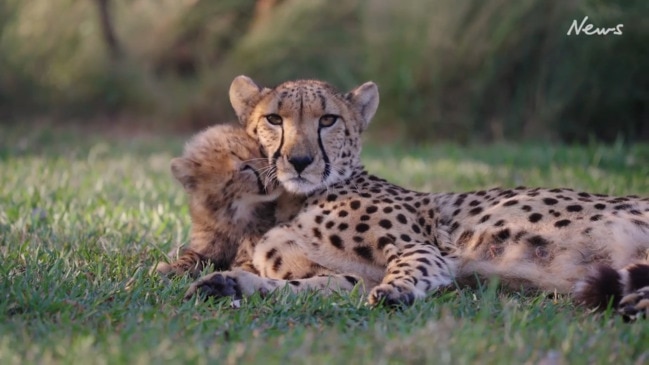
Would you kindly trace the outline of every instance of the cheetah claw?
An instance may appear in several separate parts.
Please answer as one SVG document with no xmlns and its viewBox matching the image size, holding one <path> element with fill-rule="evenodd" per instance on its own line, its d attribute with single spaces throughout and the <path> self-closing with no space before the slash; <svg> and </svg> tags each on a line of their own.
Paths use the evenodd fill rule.
<svg viewBox="0 0 649 365">
<path fill-rule="evenodd" d="M 618 312 L 623 315 L 624 318 L 630 321 L 643 318 L 649 318 L 649 286 L 647 286 L 629 294 L 623 297 L 620 302 L 618 308 Z"/>
</svg>

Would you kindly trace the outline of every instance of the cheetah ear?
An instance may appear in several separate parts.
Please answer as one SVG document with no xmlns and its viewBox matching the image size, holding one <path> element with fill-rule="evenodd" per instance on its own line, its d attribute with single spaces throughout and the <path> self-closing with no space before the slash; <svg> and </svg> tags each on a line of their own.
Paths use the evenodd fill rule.
<svg viewBox="0 0 649 365">
<path fill-rule="evenodd" d="M 366 82 L 346 94 L 345 97 L 347 99 L 360 115 L 362 119 L 362 123 L 360 127 L 361 131 L 365 130 L 377 110 L 379 103 L 379 94 L 377 85 L 372 82 Z"/>
<path fill-rule="evenodd" d="M 241 124 L 245 126 L 248 122 L 248 120 L 256 103 L 259 101 L 261 94 L 264 89 L 256 84 L 252 79 L 243 75 L 239 75 L 232 82 L 229 91 L 229 96 L 231 104 Z"/>
<path fill-rule="evenodd" d="M 183 186 L 187 192 L 192 192 L 196 187 L 196 170 L 201 164 L 186 158 L 180 157 L 171 160 L 170 168 L 173 175 Z"/>
</svg>

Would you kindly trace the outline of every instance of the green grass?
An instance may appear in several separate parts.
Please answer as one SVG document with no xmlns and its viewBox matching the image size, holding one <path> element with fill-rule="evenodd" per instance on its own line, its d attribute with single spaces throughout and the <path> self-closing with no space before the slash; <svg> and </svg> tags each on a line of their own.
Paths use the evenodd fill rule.
<svg viewBox="0 0 649 365">
<path fill-rule="evenodd" d="M 419 363 L 546 363 L 646 363 L 649 359 L 649 326 L 645 323 L 626 324 L 613 315 L 593 315 L 572 305 L 567 297 L 551 298 L 544 294 L 507 293 L 492 287 L 442 292 L 401 311 L 368 308 L 359 294 L 324 298 L 316 294 L 292 295 L 285 293 L 245 300 L 239 309 L 232 309 L 229 301 L 184 302 L 180 299 L 190 280 L 182 278 L 166 283 L 147 271 L 171 245 L 188 240 L 189 220 L 184 194 L 168 173 L 168 160 L 181 151 L 185 137 L 146 136 L 126 139 L 69 131 L 0 129 L 0 364 L 59 363 L 253 363 L 366 364 Z M 487 186 L 558 185 L 604 193 L 649 195 L 649 145 L 576 147 L 535 145 L 397 147 L 367 145 L 363 160 L 372 172 L 409 187 L 432 191 L 480 189 Z"/>
</svg>

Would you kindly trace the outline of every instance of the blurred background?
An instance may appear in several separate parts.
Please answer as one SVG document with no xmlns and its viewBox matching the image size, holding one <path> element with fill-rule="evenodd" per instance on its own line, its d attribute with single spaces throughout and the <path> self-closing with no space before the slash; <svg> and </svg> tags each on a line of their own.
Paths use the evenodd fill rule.
<svg viewBox="0 0 649 365">
<path fill-rule="evenodd" d="M 378 83 L 382 102 L 370 131 L 374 139 L 398 139 L 416 143 L 445 140 L 463 143 L 523 140 L 573 142 L 649 140 L 649 0 L 473 0 L 350 0 L 344 1 L 308 0 L 1 0 L 0 5 L 0 127 L 10 128 L 30 123 L 139 128 L 155 131 L 190 132 L 208 125 L 234 119 L 227 96 L 228 85 L 236 75 L 245 74 L 268 87 L 291 78 L 322 78 L 343 91 L 370 79 Z M 623 35 L 565 35 L 575 19 L 580 23 L 586 15 L 595 27 L 607 28 L 622 24 Z"/>
</svg>

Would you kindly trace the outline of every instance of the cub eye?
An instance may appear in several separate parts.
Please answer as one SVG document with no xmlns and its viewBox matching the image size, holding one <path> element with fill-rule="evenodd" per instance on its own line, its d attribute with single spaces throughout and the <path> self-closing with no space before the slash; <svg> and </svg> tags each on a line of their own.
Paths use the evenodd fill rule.
<svg viewBox="0 0 649 365">
<path fill-rule="evenodd" d="M 269 124 L 270 123 L 272 125 L 278 125 L 276 126 L 282 125 L 283 121 L 283 120 L 279 115 L 275 114 L 270 114 L 265 117 Z"/>
<path fill-rule="evenodd" d="M 252 166 L 248 165 L 244 165 L 240 167 L 239 171 L 242 172 L 248 171 L 253 172 L 255 172 L 255 170 Z"/>
<path fill-rule="evenodd" d="M 319 124 L 322 127 L 329 127 L 333 125 L 338 120 L 339 116 L 330 114 L 327 114 L 320 117 Z"/>
</svg>

